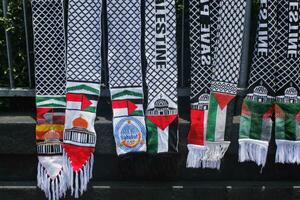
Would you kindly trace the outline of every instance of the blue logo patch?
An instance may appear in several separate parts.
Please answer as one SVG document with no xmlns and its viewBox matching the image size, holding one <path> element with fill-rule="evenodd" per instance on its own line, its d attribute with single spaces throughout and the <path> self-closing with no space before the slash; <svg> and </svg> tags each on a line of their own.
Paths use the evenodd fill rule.
<svg viewBox="0 0 300 200">
<path fill-rule="evenodd" d="M 137 119 L 133 117 L 126 117 L 124 118 L 123 118 L 116 124 L 114 134 L 117 145 L 119 148 L 126 152 L 135 152 L 142 148 L 145 143 L 146 138 L 146 133 L 145 126 Z"/>
</svg>

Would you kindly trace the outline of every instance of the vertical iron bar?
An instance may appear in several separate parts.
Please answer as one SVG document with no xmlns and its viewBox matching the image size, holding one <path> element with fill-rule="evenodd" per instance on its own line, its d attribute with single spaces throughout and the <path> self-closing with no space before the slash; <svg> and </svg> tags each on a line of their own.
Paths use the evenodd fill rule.
<svg viewBox="0 0 300 200">
<path fill-rule="evenodd" d="M 243 45 L 241 58 L 240 73 L 238 87 L 239 85 L 240 90 L 245 90 L 247 86 L 249 66 L 249 47 L 250 39 L 251 19 L 251 13 L 252 1 L 250 0 L 246 0 L 245 19 L 244 32 L 243 41 Z"/>
<path fill-rule="evenodd" d="M 103 58 L 102 56 L 102 63 L 103 65 L 101 70 L 105 74 L 101 75 L 104 79 L 104 80 L 100 82 L 104 83 L 105 88 L 107 88 L 109 87 L 108 78 L 109 74 L 108 65 L 108 60 L 107 54 L 108 46 L 107 41 L 108 43 L 107 36 L 108 36 L 107 31 L 107 14 L 106 9 L 107 3 L 106 1 L 102 1 L 102 9 L 101 16 L 102 14 L 101 21 L 101 32 L 102 41 L 101 46 Z"/>
<path fill-rule="evenodd" d="M 13 76 L 12 71 L 12 61 L 11 44 L 10 33 L 6 30 L 5 29 L 6 46 L 8 62 L 9 72 L 9 74 L 10 88 L 14 88 L 15 87 L 14 84 Z M 3 15 L 6 19 L 7 18 L 7 14 L 8 4 L 7 0 L 2 0 L 3 8 Z"/>
<path fill-rule="evenodd" d="M 24 25 L 25 33 L 26 49 L 27 62 L 28 74 L 29 88 L 32 88 L 31 70 L 31 68 L 30 54 L 29 43 L 28 28 L 27 17 L 27 13 L 26 0 L 23 0 L 23 11 Z"/>
</svg>

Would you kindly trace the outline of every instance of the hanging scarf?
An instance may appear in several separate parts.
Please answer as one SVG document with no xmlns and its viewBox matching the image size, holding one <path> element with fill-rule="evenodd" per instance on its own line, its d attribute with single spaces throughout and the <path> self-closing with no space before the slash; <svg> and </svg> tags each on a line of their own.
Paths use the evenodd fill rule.
<svg viewBox="0 0 300 200">
<path fill-rule="evenodd" d="M 97 103 L 100 92 L 101 66 L 101 0 L 84 0 L 86 1 L 69 0 L 68 23 L 67 63 L 67 93 L 66 95 L 67 105 L 64 138 L 64 152 L 65 170 L 68 175 L 69 180 L 68 184 L 71 189 L 71 194 L 78 198 L 87 188 L 88 181 L 92 178 L 93 159 L 93 152 L 95 151 L 96 139 L 96 135 L 94 127 L 94 122 L 96 117 Z"/>
<path fill-rule="evenodd" d="M 36 130 L 36 136 L 38 159 L 38 164 L 37 185 L 45 192 L 46 198 L 56 200 L 63 196 L 67 190 L 66 179 L 63 169 L 63 160 L 62 143 L 64 126 L 66 101 L 65 100 L 65 46 L 63 8 L 63 2 L 59 0 L 32 0 L 32 9 L 34 42 L 35 64 L 36 92 L 37 121 Z"/>
<path fill-rule="evenodd" d="M 268 147 L 268 141 L 270 140 L 272 127 L 273 104 L 275 93 L 275 67 L 277 60 L 276 52 L 277 24 L 277 0 L 260 0 L 259 19 L 256 36 L 255 48 L 252 61 L 250 76 L 248 90 L 249 92 L 243 101 L 242 110 L 240 121 L 239 156 L 239 162 L 250 161 L 255 161 L 258 165 L 265 166 Z"/>
<path fill-rule="evenodd" d="M 278 28 L 277 51 L 278 58 L 276 74 L 276 92 L 275 115 L 275 131 L 277 148 L 275 161 L 281 163 L 300 163 L 300 116 L 299 79 L 300 62 L 299 47 L 299 0 L 291 0 L 287 1 L 278 1 Z"/>
<path fill-rule="evenodd" d="M 172 0 L 146 0 L 146 8 L 145 13 L 146 17 L 145 48 L 147 62 L 146 81 L 148 88 L 148 104 L 146 114 L 146 121 L 148 133 L 148 153 L 155 153 L 178 152 L 178 120 L 177 97 L 177 75 L 176 42 L 176 21 L 175 2 Z"/>
<path fill-rule="evenodd" d="M 219 0 L 211 0 L 203 2 L 196 0 L 190 0 L 190 12 L 189 10 L 190 15 L 189 19 L 190 23 L 190 42 L 191 64 L 191 111 L 190 115 L 191 123 L 188 138 L 188 144 L 187 146 L 189 151 L 187 159 L 187 167 L 197 168 L 201 166 L 201 161 L 207 148 L 204 146 L 205 134 L 207 126 L 207 118 L 211 79 L 214 53 L 215 53 L 215 48 L 217 37 L 217 27 L 219 8 Z"/>
<path fill-rule="evenodd" d="M 143 106 L 144 97 L 143 90 L 143 84 L 141 62 L 141 7 L 140 0 L 125 0 L 121 1 L 117 0 L 108 0 L 107 4 L 108 24 L 108 60 L 110 80 L 109 81 L 113 113 L 113 129 L 117 153 L 119 155 L 134 152 L 146 152 L 146 129 Z"/>
<path fill-rule="evenodd" d="M 208 117 L 207 125 L 206 142 L 205 144 L 208 148 L 202 161 L 202 168 L 215 168 L 219 169 L 221 160 L 228 148 L 230 141 L 225 141 L 225 132 L 227 113 L 227 107 L 237 94 L 237 86 L 239 75 L 240 62 L 243 36 L 245 9 L 246 4 L 245 0 L 222 0 L 220 3 L 220 8 L 218 30 L 218 39 L 216 48 L 215 61 L 212 75 L 211 92 L 209 100 Z"/>
</svg>

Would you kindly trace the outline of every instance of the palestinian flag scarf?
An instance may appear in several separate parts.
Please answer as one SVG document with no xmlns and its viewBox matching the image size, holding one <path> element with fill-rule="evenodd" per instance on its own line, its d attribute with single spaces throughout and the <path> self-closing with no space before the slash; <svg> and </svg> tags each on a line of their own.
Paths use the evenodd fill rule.
<svg viewBox="0 0 300 200">
<path fill-rule="evenodd" d="M 144 98 L 141 59 L 141 5 L 140 0 L 125 0 L 121 1 L 117 0 L 107 0 L 108 42 L 108 55 L 109 83 L 112 103 L 113 115 L 113 129 L 116 146 L 116 150 L 118 155 L 134 152 L 146 152 L 146 129 L 143 106 Z"/>
<path fill-rule="evenodd" d="M 67 46 L 67 75 L 66 96 L 67 104 L 65 125 L 64 138 L 64 152 L 65 170 L 68 175 L 68 184 L 71 189 L 71 194 L 78 198 L 87 188 L 87 183 L 92 177 L 93 159 L 94 161 L 93 152 L 95 151 L 96 139 L 96 133 L 94 127 L 94 123 L 96 116 L 97 104 L 100 93 L 101 65 L 101 0 L 87 0 L 83 1 L 69 0 Z"/>
<path fill-rule="evenodd" d="M 190 121 L 191 119 L 190 129 L 188 135 L 188 144 L 187 146 L 189 151 L 187 159 L 187 167 L 191 167 L 196 168 L 201 167 L 201 161 L 207 148 L 205 145 L 205 138 L 207 126 L 207 119 L 210 90 L 210 84 L 212 76 L 212 68 L 214 60 L 215 48 L 217 37 L 217 26 L 219 10 L 219 0 L 210 0 L 206 1 L 190 0 L 189 4 L 190 40 L 191 68 L 191 106 Z"/>
<path fill-rule="evenodd" d="M 177 69 L 176 46 L 176 21 L 175 0 L 146 0 L 145 13 L 146 18 L 145 47 L 146 57 L 147 61 L 146 82 L 148 89 L 148 104 L 146 114 L 146 123 L 148 132 L 148 152 L 153 154 L 158 153 L 178 152 L 178 120 L 177 97 Z"/>
<path fill-rule="evenodd" d="M 237 94 L 237 85 L 239 77 L 239 72 L 242 46 L 246 0 L 222 0 L 220 3 L 220 8 L 218 28 L 218 38 L 216 47 L 215 62 L 213 67 L 211 89 L 209 101 L 206 138 L 206 145 L 208 149 L 205 153 L 202 163 L 202 168 L 215 168 L 219 169 L 221 160 L 227 150 L 230 143 L 229 141 L 225 141 L 225 133 L 227 113 L 227 107 Z"/>
<path fill-rule="evenodd" d="M 36 94 L 37 119 L 36 132 L 36 136 L 38 159 L 38 164 L 37 185 L 45 192 L 46 198 L 56 200 L 63 196 L 67 190 L 66 179 L 63 169 L 63 155 L 62 144 L 65 116 L 65 109 L 66 105 L 65 96 L 65 39 L 63 9 L 63 1 L 59 0 L 32 0 L 32 9 L 34 42 L 35 64 Z"/>
<path fill-rule="evenodd" d="M 250 161 L 255 161 L 258 165 L 265 166 L 268 147 L 268 141 L 270 140 L 272 129 L 273 105 L 275 93 L 275 75 L 277 58 L 276 53 L 277 31 L 277 0 L 261 0 L 260 4 L 256 37 L 256 41 L 253 55 L 248 90 L 249 92 L 243 102 L 240 121 L 239 156 L 239 162 Z"/>
<path fill-rule="evenodd" d="M 275 118 L 275 132 L 277 149 L 276 152 L 276 157 L 275 161 L 281 163 L 300 163 L 300 114 L 299 79 L 300 62 L 299 47 L 299 6 L 300 0 L 289 0 L 287 1 L 278 1 L 278 26 L 277 49 L 277 55 L 276 86 Z"/>
</svg>

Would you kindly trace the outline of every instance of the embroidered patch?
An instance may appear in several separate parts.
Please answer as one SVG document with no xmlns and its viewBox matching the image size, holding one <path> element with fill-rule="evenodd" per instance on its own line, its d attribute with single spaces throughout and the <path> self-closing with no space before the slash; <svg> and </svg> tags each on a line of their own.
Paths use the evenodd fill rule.
<svg viewBox="0 0 300 200">
<path fill-rule="evenodd" d="M 142 117 L 126 117 L 122 118 L 116 118 L 115 121 L 116 126 L 115 126 L 114 130 L 114 134 L 115 138 L 118 152 L 121 150 L 125 152 L 129 152 L 140 151 L 145 149 L 146 139 L 146 132 L 144 123 L 140 121 L 145 119 Z M 118 149 L 119 147 L 120 149 L 119 151 Z"/>
</svg>

